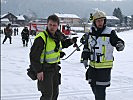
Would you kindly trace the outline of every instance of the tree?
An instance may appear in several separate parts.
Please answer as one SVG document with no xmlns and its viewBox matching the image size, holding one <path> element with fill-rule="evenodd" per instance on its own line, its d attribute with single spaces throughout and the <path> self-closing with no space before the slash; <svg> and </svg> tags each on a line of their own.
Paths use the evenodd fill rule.
<svg viewBox="0 0 133 100">
<path fill-rule="evenodd" d="M 124 22 L 126 26 L 127 24 L 128 20 L 127 22 L 128 17 L 126 15 L 124 18 Z"/>
<path fill-rule="evenodd" d="M 120 25 L 123 21 L 123 16 L 122 12 L 120 8 L 115 8 L 113 14 L 113 16 L 115 16 L 120 19 Z"/>
<path fill-rule="evenodd" d="M 131 26 L 133 30 L 133 15 L 131 15 Z"/>
</svg>

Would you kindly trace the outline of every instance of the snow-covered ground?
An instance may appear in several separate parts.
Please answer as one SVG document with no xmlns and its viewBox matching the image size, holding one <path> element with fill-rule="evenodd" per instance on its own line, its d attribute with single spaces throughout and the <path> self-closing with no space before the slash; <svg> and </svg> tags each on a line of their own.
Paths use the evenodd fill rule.
<svg viewBox="0 0 133 100">
<path fill-rule="evenodd" d="M 29 46 L 27 47 L 23 47 L 22 44 L 20 33 L 22 29 L 23 28 L 19 28 L 19 35 L 17 36 L 12 36 L 12 40 L 13 40 L 12 44 L 9 44 L 9 40 L 6 41 L 5 44 L 1 44 L 1 96 L 2 100 L 39 100 L 40 94 L 41 93 L 37 91 L 37 88 L 36 81 L 32 81 L 26 74 L 26 69 L 28 68 L 29 62 L 29 55 L 31 44 L 29 40 Z M 111 85 L 107 90 L 107 100 L 132 100 L 133 96 L 133 52 L 132 54 L 133 46 L 133 41 L 132 43 L 133 37 L 133 30 L 129 30 L 131 31 L 127 31 L 119 33 L 118 32 L 118 36 L 122 38 L 125 42 L 125 50 L 121 52 L 114 51 L 114 58 L 115 56 L 114 66 L 112 72 L 112 78 Z M 94 100 L 94 96 L 87 81 L 85 79 L 85 73 L 86 69 L 84 67 L 80 62 L 80 59 L 81 51 L 76 51 L 71 57 L 66 60 L 62 60 L 61 62 L 62 70 L 61 68 L 62 78 L 62 83 L 60 86 L 60 90 L 59 99 L 57 100 Z M 70 54 L 74 49 L 72 46 L 67 49 L 64 49 L 65 53 L 66 51 L 66 56 Z M 79 38 L 78 41 L 80 45 L 79 40 L 83 33 L 78 33 Z M 1 37 L 1 41 L 3 41 L 4 36 L 2 33 Z M 33 41 L 34 37 L 30 37 L 33 43 Z M 81 49 L 82 51 L 82 46 Z"/>
</svg>

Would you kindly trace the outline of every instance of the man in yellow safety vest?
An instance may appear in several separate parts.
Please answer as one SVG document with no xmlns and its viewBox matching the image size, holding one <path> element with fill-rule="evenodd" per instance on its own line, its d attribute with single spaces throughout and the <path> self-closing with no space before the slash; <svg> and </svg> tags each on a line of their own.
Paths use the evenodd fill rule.
<svg viewBox="0 0 133 100">
<path fill-rule="evenodd" d="M 59 87 L 61 75 L 59 72 L 60 68 L 60 66 L 58 65 L 60 61 L 60 58 L 64 56 L 65 54 L 66 53 L 62 52 L 62 48 L 67 48 L 71 45 L 77 41 L 77 39 L 75 38 L 70 39 L 66 39 L 64 35 L 58 29 L 59 23 L 59 19 L 56 15 L 52 15 L 48 17 L 47 22 L 47 28 L 44 32 L 40 32 L 40 33 L 36 35 L 33 45 L 31 48 L 30 55 L 30 60 L 31 66 L 33 70 L 37 75 L 38 85 L 38 90 L 41 91 L 42 95 L 40 98 L 40 100 L 57 100 L 59 92 Z"/>
</svg>

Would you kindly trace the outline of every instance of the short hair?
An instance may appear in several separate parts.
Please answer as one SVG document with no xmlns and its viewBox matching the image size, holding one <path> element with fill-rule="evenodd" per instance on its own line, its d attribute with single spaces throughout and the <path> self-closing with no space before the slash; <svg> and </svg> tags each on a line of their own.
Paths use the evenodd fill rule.
<svg viewBox="0 0 133 100">
<path fill-rule="evenodd" d="M 47 24 L 49 21 L 50 20 L 51 20 L 58 23 L 58 26 L 60 22 L 58 16 L 54 15 L 50 15 L 47 20 Z"/>
</svg>

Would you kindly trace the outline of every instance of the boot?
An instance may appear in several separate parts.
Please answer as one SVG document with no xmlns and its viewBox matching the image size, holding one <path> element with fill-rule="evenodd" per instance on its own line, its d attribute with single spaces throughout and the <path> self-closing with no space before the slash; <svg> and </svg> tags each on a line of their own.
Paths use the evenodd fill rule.
<svg viewBox="0 0 133 100">
<path fill-rule="evenodd" d="M 25 47 L 25 44 L 23 44 L 23 47 Z"/>
<path fill-rule="evenodd" d="M 28 45 L 28 43 L 26 43 L 26 48 Z"/>
</svg>

